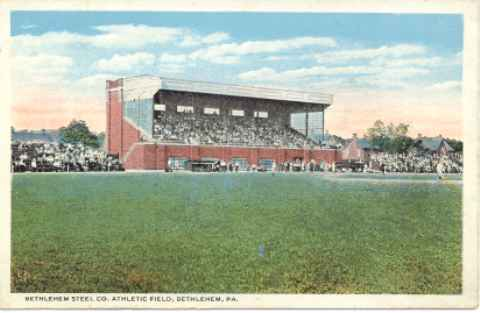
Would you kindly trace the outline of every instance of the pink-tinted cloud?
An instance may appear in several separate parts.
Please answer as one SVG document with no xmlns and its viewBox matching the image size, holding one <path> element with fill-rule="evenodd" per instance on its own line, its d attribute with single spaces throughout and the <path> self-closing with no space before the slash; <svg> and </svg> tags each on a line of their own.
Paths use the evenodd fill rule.
<svg viewBox="0 0 480 313">
<path fill-rule="evenodd" d="M 335 96 L 334 104 L 326 110 L 326 128 L 330 133 L 349 138 L 355 132 L 361 137 L 370 126 L 377 120 L 381 120 L 387 123 L 406 123 L 410 125 L 409 134 L 414 137 L 419 133 L 426 136 L 436 136 L 440 134 L 445 137 L 462 138 L 463 123 L 461 102 L 460 98 L 447 98 L 443 101 L 433 98 L 429 100 L 430 96 L 410 96 L 402 98 L 398 93 L 371 92 L 361 95 L 357 94 L 345 95 L 340 94 Z"/>
<path fill-rule="evenodd" d="M 18 97 L 18 101 L 14 105 L 12 109 L 12 116 L 13 126 L 18 129 L 56 129 L 66 125 L 73 119 L 78 119 L 85 120 L 91 129 L 97 131 L 102 131 L 105 129 L 106 115 L 104 100 L 102 99 L 87 97 L 71 97 L 62 92 L 42 92 L 38 90 L 24 90 L 28 93 L 28 97 Z"/>
</svg>

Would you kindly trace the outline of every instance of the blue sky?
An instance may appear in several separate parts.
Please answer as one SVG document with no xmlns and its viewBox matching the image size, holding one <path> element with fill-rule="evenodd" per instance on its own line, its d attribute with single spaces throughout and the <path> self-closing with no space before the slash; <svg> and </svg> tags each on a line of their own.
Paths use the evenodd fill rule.
<svg viewBox="0 0 480 313">
<path fill-rule="evenodd" d="M 339 40 L 349 40 L 362 41 L 367 44 L 376 45 L 399 42 L 411 42 L 422 43 L 435 48 L 446 49 L 446 52 L 455 52 L 461 50 L 463 46 L 463 37 L 458 35 L 463 33 L 463 20 L 461 15 L 431 14 L 359 14 L 277 13 L 232 13 L 154 12 L 114 12 L 40 12 L 17 11 L 12 13 L 12 35 L 27 34 L 39 35 L 45 32 L 66 31 L 84 34 L 95 34 L 94 26 L 109 24 L 142 24 L 156 26 L 179 27 L 187 27 L 206 33 L 221 30 L 228 33 L 239 40 L 255 40 L 312 35 L 335 37 Z M 37 27 L 24 29 L 25 25 L 36 25 Z"/>
<path fill-rule="evenodd" d="M 341 112 L 360 110 L 351 99 L 362 99 L 362 111 L 371 116 L 381 105 L 378 99 L 391 99 L 382 105 L 385 112 L 378 117 L 397 122 L 386 113 L 399 111 L 406 121 L 417 122 L 420 118 L 405 116 L 404 111 L 421 106 L 424 110 L 436 104 L 446 112 L 457 112 L 461 93 L 463 34 L 463 20 L 461 15 L 430 14 L 358 14 L 282 13 L 109 12 L 34 12 L 18 11 L 12 13 L 11 21 L 15 62 L 14 83 L 19 88 L 33 88 L 36 94 L 48 94 L 63 109 L 71 111 L 78 110 L 76 103 L 88 103 L 89 111 L 100 113 L 104 104 L 104 79 L 141 74 L 149 74 L 170 77 L 300 89 L 313 89 L 334 94 L 339 103 L 332 107 L 331 132 L 358 132 L 375 117 L 365 118 L 356 128 L 334 129 L 347 119 Z M 461 125 L 455 131 L 451 121 L 444 121 L 445 128 L 437 131 L 459 136 Z M 17 105 L 21 113 L 29 102 L 24 95 Z M 103 126 L 92 118 L 92 124 L 100 130 Z M 457 125 L 462 119 L 456 116 Z"/>
</svg>

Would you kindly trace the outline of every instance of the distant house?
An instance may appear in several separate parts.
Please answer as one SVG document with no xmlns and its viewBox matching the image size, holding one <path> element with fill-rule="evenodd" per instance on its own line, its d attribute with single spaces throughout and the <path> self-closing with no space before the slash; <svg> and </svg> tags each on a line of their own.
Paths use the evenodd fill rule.
<svg viewBox="0 0 480 313">
<path fill-rule="evenodd" d="M 12 131 L 11 136 L 11 142 L 31 142 L 48 143 L 59 142 L 59 130 L 19 130 L 17 131 Z"/>
<path fill-rule="evenodd" d="M 423 150 L 425 152 L 431 153 L 442 154 L 440 155 L 451 153 L 449 152 L 454 152 L 454 150 L 443 137 L 439 136 L 437 137 L 424 137 L 417 139 L 417 143 L 416 145 L 417 149 Z"/>
<path fill-rule="evenodd" d="M 361 161 L 368 161 L 372 152 L 379 151 L 378 147 L 372 146 L 367 139 L 362 138 L 362 139 L 354 138 L 347 142 L 346 142 L 344 147 L 341 151 L 342 160 Z"/>
</svg>

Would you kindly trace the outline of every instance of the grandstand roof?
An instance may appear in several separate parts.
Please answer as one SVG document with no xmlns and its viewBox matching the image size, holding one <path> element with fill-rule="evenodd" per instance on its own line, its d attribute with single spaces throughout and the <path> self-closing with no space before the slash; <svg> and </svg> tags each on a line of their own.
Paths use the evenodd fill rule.
<svg viewBox="0 0 480 313">
<path fill-rule="evenodd" d="M 146 75 L 123 78 L 122 83 L 124 92 L 124 96 L 126 100 L 152 97 L 154 93 L 160 90 L 165 90 L 189 92 L 255 98 L 316 104 L 326 107 L 332 104 L 333 100 L 333 95 L 310 91 L 292 90 L 240 85 L 175 79 Z"/>
</svg>

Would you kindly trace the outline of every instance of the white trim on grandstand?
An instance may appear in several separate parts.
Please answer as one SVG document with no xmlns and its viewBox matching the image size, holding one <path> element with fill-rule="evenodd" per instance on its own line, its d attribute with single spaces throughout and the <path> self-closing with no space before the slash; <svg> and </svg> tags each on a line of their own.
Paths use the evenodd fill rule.
<svg viewBox="0 0 480 313">
<path fill-rule="evenodd" d="M 165 78 L 149 75 L 142 75 L 133 77 L 123 78 L 123 86 L 125 101 L 150 98 L 159 90 L 165 90 L 212 94 L 232 96 L 256 98 L 319 104 L 323 105 L 325 108 L 331 105 L 333 101 L 333 95 L 316 92 L 295 90 L 291 90 L 261 87 L 236 85 L 232 84 L 225 84 Z"/>
<path fill-rule="evenodd" d="M 219 148 L 232 148 L 255 149 L 259 149 L 282 150 L 314 150 L 331 151 L 335 151 L 338 149 L 332 148 L 315 146 L 295 147 L 282 146 L 262 145 L 250 145 L 248 146 L 236 144 L 214 144 L 216 145 L 208 144 L 187 144 L 179 142 L 164 140 L 160 140 L 152 139 L 151 141 L 145 142 L 138 142 L 133 145 L 155 145 L 178 146 L 188 146 L 204 148 L 210 148 L 213 146 Z"/>
</svg>

